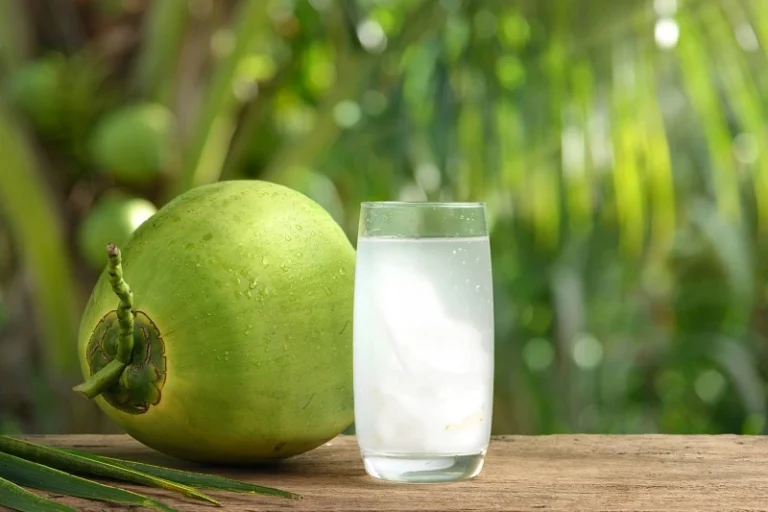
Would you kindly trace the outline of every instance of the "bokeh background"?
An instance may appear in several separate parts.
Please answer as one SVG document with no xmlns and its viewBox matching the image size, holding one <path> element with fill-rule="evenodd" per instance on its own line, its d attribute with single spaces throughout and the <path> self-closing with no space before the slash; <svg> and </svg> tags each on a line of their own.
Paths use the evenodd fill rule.
<svg viewBox="0 0 768 512">
<path fill-rule="evenodd" d="M 258 177 L 301 190 L 325 206 L 355 241 L 361 200 L 485 200 L 490 218 L 495 287 L 496 361 L 495 433 L 605 432 L 765 433 L 768 365 L 768 5 L 764 0 L 15 0 L 0 0 L 0 432 L 110 432 L 116 429 L 93 405 L 69 390 L 80 379 L 74 342 L 80 313 L 101 268 L 105 240 L 123 240 L 150 214 L 184 189 L 218 180 Z"/>
</svg>

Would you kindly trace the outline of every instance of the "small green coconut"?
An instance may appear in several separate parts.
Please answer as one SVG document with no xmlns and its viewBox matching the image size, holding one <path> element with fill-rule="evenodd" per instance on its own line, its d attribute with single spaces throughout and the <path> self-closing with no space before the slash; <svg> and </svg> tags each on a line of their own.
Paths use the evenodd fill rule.
<svg viewBox="0 0 768 512">
<path fill-rule="evenodd" d="M 105 195 L 96 203 L 83 220 L 78 229 L 78 246 L 81 254 L 91 267 L 95 269 L 103 269 L 107 263 L 107 255 L 104 249 L 110 241 L 121 247 L 128 240 L 133 232 L 145 221 L 156 213 L 157 209 L 154 204 L 147 200 L 118 193 Z"/>
<path fill-rule="evenodd" d="M 302 194 L 283 186 L 257 181 L 229 181 L 196 188 L 174 199 L 138 228 L 122 249 L 110 245 L 110 264 L 95 287 L 82 318 L 79 336 L 79 356 L 86 381 L 75 389 L 96 400 L 99 406 L 133 438 L 159 451 L 188 460 L 236 464 L 283 458 L 313 449 L 342 432 L 353 421 L 352 356 L 352 318 L 355 251 L 343 231 L 323 208 Z"/>
<path fill-rule="evenodd" d="M 63 124 L 62 114 L 63 110 L 65 60 L 60 56 L 47 56 L 36 60 L 27 62 L 10 77 L 7 91 L 13 105 L 27 116 L 35 128 L 46 134 L 55 133 L 60 130 Z"/>
<path fill-rule="evenodd" d="M 90 149 L 93 161 L 102 172 L 109 174 L 119 181 L 127 184 L 146 185 L 156 179 L 165 168 L 174 115 L 165 107 L 154 103 L 140 103 L 122 107 L 105 115 L 96 126 L 91 140 Z"/>
</svg>

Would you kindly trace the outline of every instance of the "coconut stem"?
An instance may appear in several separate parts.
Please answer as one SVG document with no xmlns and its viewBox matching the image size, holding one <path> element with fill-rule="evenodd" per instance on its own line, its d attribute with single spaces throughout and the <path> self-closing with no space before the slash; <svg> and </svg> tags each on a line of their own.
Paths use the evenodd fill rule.
<svg viewBox="0 0 768 512">
<path fill-rule="evenodd" d="M 109 243 L 107 249 L 109 260 L 107 269 L 111 286 L 114 292 L 120 300 L 117 311 L 117 315 L 120 329 L 120 335 L 116 357 L 117 360 L 126 364 L 130 362 L 133 347 L 134 315 L 132 311 L 133 305 L 133 293 L 123 278 L 120 250 L 113 243 Z"/>
<path fill-rule="evenodd" d="M 120 300 L 117 311 L 118 322 L 120 331 L 116 356 L 107 365 L 73 389 L 89 398 L 94 398 L 116 383 L 124 369 L 131 359 L 133 347 L 134 318 L 133 307 L 133 293 L 123 278 L 120 252 L 113 242 L 107 245 L 108 259 L 108 265 L 107 270 L 110 283 L 114 292 Z"/>
<path fill-rule="evenodd" d="M 117 359 L 113 359 L 99 371 L 93 375 L 84 382 L 73 388 L 73 390 L 91 399 L 99 395 L 111 387 L 119 378 L 125 368 L 126 364 L 121 362 Z"/>
</svg>

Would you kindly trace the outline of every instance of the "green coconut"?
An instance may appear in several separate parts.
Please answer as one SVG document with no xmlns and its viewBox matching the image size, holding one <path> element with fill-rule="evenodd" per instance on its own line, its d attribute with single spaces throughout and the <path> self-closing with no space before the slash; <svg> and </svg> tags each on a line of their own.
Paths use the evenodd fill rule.
<svg viewBox="0 0 768 512">
<path fill-rule="evenodd" d="M 126 106 L 107 114 L 99 122 L 95 128 L 90 147 L 93 160 L 102 172 L 109 174 L 121 182 L 141 185 L 149 183 L 156 179 L 166 165 L 167 151 L 173 125 L 173 115 L 165 106 L 153 103 L 140 103 Z"/>
<path fill-rule="evenodd" d="M 65 61 L 60 56 L 49 56 L 36 60 L 27 62 L 11 76 L 8 85 L 8 94 L 13 104 L 28 117 L 33 125 L 38 129 L 47 134 L 59 130 L 62 125 L 63 82 Z"/>
<path fill-rule="evenodd" d="M 104 249 L 110 241 L 121 247 L 140 225 L 158 211 L 154 204 L 147 200 L 122 194 L 110 194 L 101 198 L 88 213 L 78 228 L 78 244 L 80 252 L 89 265 L 96 269 L 103 269 L 107 263 L 107 255 Z"/>
<path fill-rule="evenodd" d="M 122 249 L 110 246 L 110 263 L 96 285 L 83 315 L 79 335 L 79 356 L 86 381 L 74 389 L 95 400 L 105 413 L 133 437 L 149 447 L 176 457 L 200 462 L 243 463 L 287 457 L 310 450 L 341 433 L 353 421 L 352 358 L 352 322 L 354 250 L 342 229 L 323 208 L 305 196 L 284 186 L 258 181 L 229 181 L 196 188 L 174 199 L 138 228 Z"/>
</svg>

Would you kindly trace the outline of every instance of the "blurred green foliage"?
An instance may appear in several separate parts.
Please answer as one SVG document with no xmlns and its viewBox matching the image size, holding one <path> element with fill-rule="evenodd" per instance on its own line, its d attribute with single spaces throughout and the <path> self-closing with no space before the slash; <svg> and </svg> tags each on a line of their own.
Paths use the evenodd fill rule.
<svg viewBox="0 0 768 512">
<path fill-rule="evenodd" d="M 761 0 L 653 0 L 545 2 L 532 0 L 246 0 L 88 1 L 0 0 L 0 51 L 3 99 L 10 109 L 0 116 L 0 127 L 22 131 L 36 156 L 20 155 L 0 172 L 0 197 L 25 199 L 0 203 L 21 260 L 15 271 L 56 280 L 62 277 L 39 269 L 62 257 L 59 273 L 76 266 L 77 285 L 70 298 L 82 304 L 98 269 L 88 268 L 71 236 L 100 197 L 117 189 L 145 197 L 158 207 L 188 187 L 223 179 L 254 178 L 276 181 L 297 188 L 323 204 L 355 240 L 361 200 L 485 200 L 491 220 L 497 330 L 495 429 L 497 433 L 603 432 L 762 433 L 766 428 L 768 257 L 768 11 Z M 100 129 L 123 108 L 141 102 L 169 114 L 155 140 L 137 124 Z M 71 293 L 38 280 L 34 285 L 39 324 L 68 313 L 45 307 L 47 293 Z M 29 256 L 45 245 L 31 232 L 49 224 L 45 259 Z M 131 159 L 142 163 L 140 181 L 122 173 Z M 44 353 L 59 342 L 41 330 L 37 336 Z M 54 214 L 39 213 L 28 222 L 30 208 L 42 200 Z M 0 427 L 19 423 L 0 403 Z M 77 374 L 76 367 L 47 362 L 58 374 Z M 45 422 L 46 407 L 38 407 L 38 420 L 23 425 L 30 430 Z M 110 145 L 95 158 L 90 148 L 107 138 Z M 9 336 L 7 322 L 0 326 L 0 342 Z M 3 139 L 0 152 L 11 151 Z"/>
</svg>

